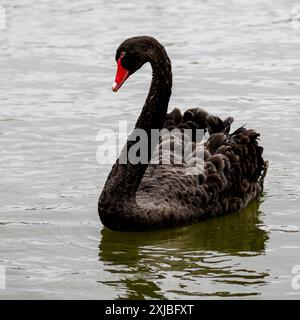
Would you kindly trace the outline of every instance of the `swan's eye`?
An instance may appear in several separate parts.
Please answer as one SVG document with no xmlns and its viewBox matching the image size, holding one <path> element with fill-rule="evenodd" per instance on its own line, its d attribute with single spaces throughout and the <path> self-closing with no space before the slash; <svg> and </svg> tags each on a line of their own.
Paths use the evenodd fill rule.
<svg viewBox="0 0 300 320">
<path fill-rule="evenodd" d="M 123 50 L 120 55 L 120 58 L 123 58 L 125 56 L 125 52 Z"/>
</svg>

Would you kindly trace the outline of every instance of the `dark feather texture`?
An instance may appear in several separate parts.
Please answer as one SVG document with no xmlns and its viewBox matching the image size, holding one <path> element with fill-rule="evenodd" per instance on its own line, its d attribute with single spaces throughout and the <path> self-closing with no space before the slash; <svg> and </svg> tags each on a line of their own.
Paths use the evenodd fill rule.
<svg viewBox="0 0 300 320">
<path fill-rule="evenodd" d="M 187 145 L 191 153 L 187 155 L 184 162 L 180 164 L 176 163 L 178 156 L 174 151 L 178 142 L 176 138 L 172 137 L 170 155 L 172 160 L 170 164 L 156 164 L 155 159 L 162 160 L 160 149 L 166 141 L 149 149 L 149 160 L 152 159 L 150 164 L 120 164 L 118 159 L 113 167 L 105 185 L 99 200 L 98 211 L 104 225 L 114 230 L 132 230 L 139 231 L 148 229 L 167 228 L 229 213 L 242 209 L 252 200 L 258 198 L 263 188 L 263 182 L 267 169 L 267 164 L 262 157 L 263 148 L 258 145 L 259 134 L 255 131 L 242 127 L 230 134 L 230 127 L 234 119 L 230 116 L 224 120 L 212 115 L 200 108 L 188 109 L 183 115 L 177 108 L 167 115 L 168 104 L 171 93 L 172 77 L 170 60 L 161 44 L 151 37 L 137 37 L 126 40 L 117 51 L 117 59 L 120 52 L 126 51 L 127 65 L 131 67 L 133 72 L 146 62 L 150 62 L 153 69 L 153 78 L 149 93 L 144 106 L 135 126 L 148 132 L 152 128 L 163 129 L 192 129 L 193 134 Z M 202 129 L 209 132 L 209 137 L 204 145 L 204 151 L 196 137 L 196 129 Z M 198 161 L 193 156 L 202 149 L 202 161 Z M 128 142 L 122 152 L 126 154 L 132 143 Z M 197 173 L 192 171 L 186 171 L 198 169 Z M 132 51 L 134 58 L 130 59 Z"/>
</svg>

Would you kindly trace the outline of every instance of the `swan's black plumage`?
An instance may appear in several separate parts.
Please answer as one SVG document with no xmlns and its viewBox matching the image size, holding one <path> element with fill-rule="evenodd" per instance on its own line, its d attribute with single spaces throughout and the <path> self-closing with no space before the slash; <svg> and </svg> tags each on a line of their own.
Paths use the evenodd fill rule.
<svg viewBox="0 0 300 320">
<path fill-rule="evenodd" d="M 199 108 L 188 110 L 182 115 L 179 109 L 175 109 L 167 115 L 167 111 L 172 85 L 172 76 L 170 59 L 162 45 L 152 37 L 143 36 L 127 39 L 121 44 L 116 53 L 116 61 L 120 57 L 121 51 L 127 53 L 122 60 L 122 66 L 132 74 L 146 62 L 150 62 L 153 70 L 153 77 L 148 96 L 135 127 L 143 129 L 149 134 L 151 129 L 193 129 L 203 129 L 209 133 L 209 139 L 205 142 L 204 161 L 204 171 L 200 174 L 185 175 L 189 162 L 179 165 L 150 163 L 146 164 L 120 164 L 117 159 L 109 175 L 99 200 L 98 207 L 99 216 L 104 225 L 113 230 L 133 230 L 137 231 L 171 227 L 225 214 L 243 209 L 252 200 L 258 198 L 262 191 L 264 178 L 267 168 L 267 164 L 262 157 L 263 148 L 257 144 L 259 135 L 255 130 L 248 130 L 242 127 L 230 134 L 230 126 L 233 121 L 231 117 L 222 120 Z M 149 161 L 159 155 L 159 146 L 150 145 L 148 155 Z M 128 140 L 121 154 L 125 156 L 134 142 Z M 191 138 L 192 149 L 194 153 L 198 146 L 193 134 Z"/>
</svg>

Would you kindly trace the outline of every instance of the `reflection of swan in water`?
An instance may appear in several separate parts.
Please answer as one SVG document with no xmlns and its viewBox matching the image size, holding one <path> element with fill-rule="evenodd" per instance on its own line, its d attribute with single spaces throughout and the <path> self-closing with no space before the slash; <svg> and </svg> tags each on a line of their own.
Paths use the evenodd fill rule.
<svg viewBox="0 0 300 320">
<path fill-rule="evenodd" d="M 163 299 L 167 297 L 195 297 L 203 295 L 222 296 L 232 296 L 255 295 L 259 294 L 256 286 L 264 284 L 264 279 L 269 273 L 255 271 L 244 265 L 248 261 L 247 257 L 260 255 L 264 253 L 266 242 L 268 238 L 267 233 L 259 228 L 260 221 L 258 215 L 259 204 L 253 203 L 239 213 L 210 220 L 184 228 L 140 233 L 114 232 L 104 228 L 102 232 L 102 238 L 99 248 L 99 257 L 105 266 L 104 271 L 113 277 L 117 276 L 118 280 L 100 281 L 115 288 L 120 293 L 118 298 L 134 299 L 143 298 Z"/>
</svg>

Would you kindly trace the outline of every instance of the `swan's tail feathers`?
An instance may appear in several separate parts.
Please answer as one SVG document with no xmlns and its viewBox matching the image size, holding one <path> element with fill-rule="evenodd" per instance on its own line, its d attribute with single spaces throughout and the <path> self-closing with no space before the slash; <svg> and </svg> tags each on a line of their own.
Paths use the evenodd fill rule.
<svg viewBox="0 0 300 320">
<path fill-rule="evenodd" d="M 233 117 L 228 117 L 222 121 L 220 118 L 212 115 L 209 115 L 207 118 L 207 126 L 209 134 L 211 135 L 215 133 L 223 133 L 226 135 L 228 135 L 230 131 L 231 125 L 232 124 L 234 120 Z"/>
<path fill-rule="evenodd" d="M 234 119 L 233 117 L 227 117 L 227 118 L 223 120 L 223 123 L 225 128 L 224 132 L 227 136 L 228 135 L 230 131 L 231 125 L 233 123 Z"/>
<path fill-rule="evenodd" d="M 237 135 L 241 133 L 245 133 L 247 130 L 245 127 L 247 123 L 244 124 L 240 127 L 231 133 L 230 132 L 229 137 L 232 137 Z"/>
<path fill-rule="evenodd" d="M 215 133 L 224 132 L 225 130 L 225 126 L 222 120 L 218 117 L 211 115 L 210 114 L 207 118 L 207 128 L 210 135 L 214 134 Z"/>
<path fill-rule="evenodd" d="M 240 167 L 242 168 L 246 165 L 247 178 L 250 183 L 254 182 L 259 184 L 261 191 L 263 190 L 264 179 L 267 173 L 268 167 L 268 161 L 263 160 L 263 148 L 258 143 L 259 138 L 260 134 L 252 129 L 247 129 L 243 126 L 236 130 L 236 131 L 229 135 L 228 139 L 228 143 L 235 148 L 240 160 Z"/>
<path fill-rule="evenodd" d="M 264 180 L 266 176 L 268 169 L 269 165 L 269 161 L 265 160 L 267 161 L 264 161 L 263 167 L 263 171 L 261 177 L 260 175 L 259 182 L 261 187 L 261 191 L 263 191 L 264 184 Z"/>
</svg>

